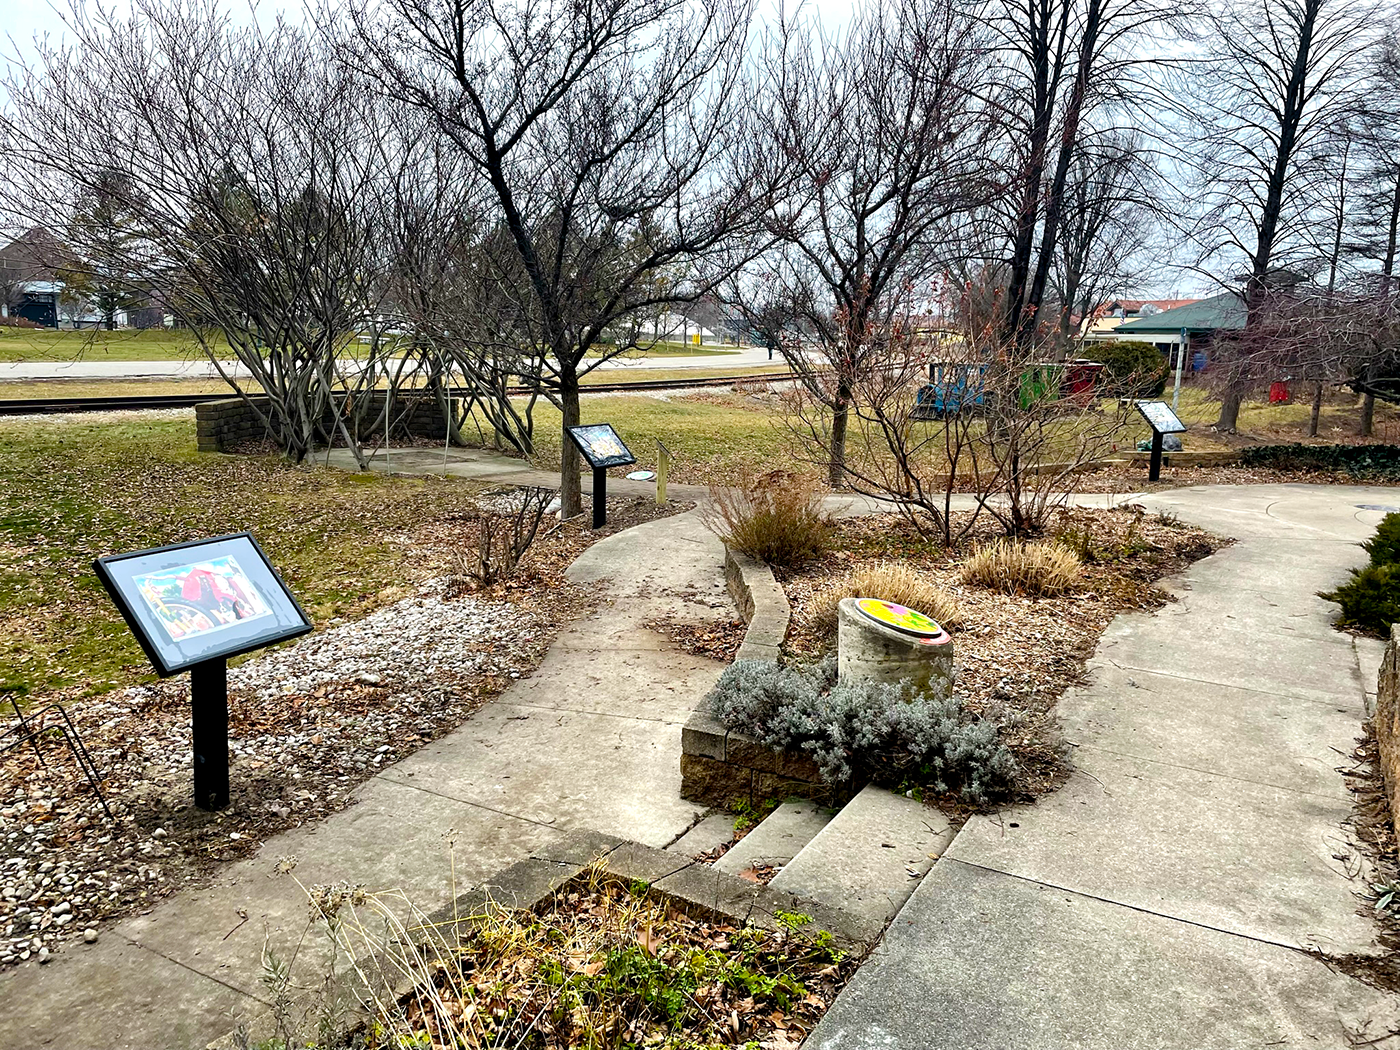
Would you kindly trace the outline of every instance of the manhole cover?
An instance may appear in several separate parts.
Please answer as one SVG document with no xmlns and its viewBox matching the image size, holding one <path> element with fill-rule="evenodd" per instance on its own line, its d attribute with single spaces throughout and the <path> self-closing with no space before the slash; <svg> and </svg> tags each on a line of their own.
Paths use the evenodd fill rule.
<svg viewBox="0 0 1400 1050">
<path fill-rule="evenodd" d="M 1359 509 L 1375 511 L 1386 513 L 1395 513 L 1400 512 L 1400 507 L 1385 505 L 1359 504 L 1355 506 Z"/>
<path fill-rule="evenodd" d="M 629 473 L 625 476 L 628 480 L 641 481 L 646 481 L 653 480 L 656 476 L 655 472 L 648 470 L 638 470 Z"/>
<path fill-rule="evenodd" d="M 892 602 L 869 598 L 857 599 L 857 609 L 870 620 L 911 636 L 929 641 L 940 640 L 947 637 L 946 633 L 936 621 L 922 613 Z"/>
</svg>

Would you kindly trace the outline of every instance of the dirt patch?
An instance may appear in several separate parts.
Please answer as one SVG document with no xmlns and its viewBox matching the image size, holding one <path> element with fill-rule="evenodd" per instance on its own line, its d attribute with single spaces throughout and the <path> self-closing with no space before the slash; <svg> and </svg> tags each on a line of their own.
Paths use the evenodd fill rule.
<svg viewBox="0 0 1400 1050">
<path fill-rule="evenodd" d="M 960 565 L 977 545 L 996 536 L 989 522 L 956 550 L 944 550 L 890 514 L 840 521 L 834 551 L 799 570 L 777 572 L 794 611 L 784 649 L 789 660 L 813 661 L 835 646 L 835 631 L 817 615 L 828 590 L 852 570 L 887 560 L 902 561 L 951 593 L 960 607 L 961 625 L 952 629 L 958 668 L 957 693 L 969 711 L 995 722 L 1020 764 L 1019 795 L 1027 800 L 1054 788 L 1067 773 L 1053 709 L 1063 690 L 1084 680 L 1084 665 L 1114 615 L 1127 610 L 1153 610 L 1173 599 L 1154 584 L 1229 542 L 1166 516 L 1148 515 L 1136 507 L 1108 510 L 1066 509 L 1058 513 L 1047 531 L 1081 554 L 1084 564 L 1080 584 L 1072 593 L 1052 598 L 1002 594 L 960 582 Z"/>
</svg>

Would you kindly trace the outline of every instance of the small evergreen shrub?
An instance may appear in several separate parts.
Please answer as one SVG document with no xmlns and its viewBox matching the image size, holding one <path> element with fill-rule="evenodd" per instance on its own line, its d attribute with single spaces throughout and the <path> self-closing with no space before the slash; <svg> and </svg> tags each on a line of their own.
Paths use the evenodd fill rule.
<svg viewBox="0 0 1400 1050">
<path fill-rule="evenodd" d="M 1241 466 L 1260 467 L 1282 470 L 1338 472 L 1362 479 L 1400 479 L 1400 445 L 1318 445 L 1286 444 L 1248 447 L 1242 450 L 1240 456 Z"/>
<path fill-rule="evenodd" d="M 953 595 L 904 563 L 886 561 L 873 566 L 853 570 L 814 598 L 811 610 L 812 619 L 819 625 L 833 631 L 837 624 L 837 607 L 842 599 L 849 597 L 871 597 L 900 604 L 928 615 L 946 628 L 956 626 L 962 622 L 961 611 Z"/>
<path fill-rule="evenodd" d="M 1010 539 L 1002 539 L 980 547 L 962 566 L 962 577 L 965 582 L 1009 594 L 1051 597 L 1071 591 L 1079 581 L 1082 565 L 1080 555 L 1058 542 L 1020 543 Z"/>
<path fill-rule="evenodd" d="M 1125 340 L 1111 340 L 1087 345 L 1083 348 L 1084 356 L 1103 364 L 1105 377 L 1103 391 L 1109 397 L 1155 398 L 1163 394 L 1169 369 L 1166 356 L 1150 343 Z"/>
<path fill-rule="evenodd" d="M 1400 620 L 1400 564 L 1371 564 L 1353 571 L 1349 580 L 1332 591 L 1320 593 L 1320 597 L 1340 604 L 1342 613 L 1340 623 L 1384 635 L 1389 633 L 1391 625 Z"/>
<path fill-rule="evenodd" d="M 1400 564 L 1400 513 L 1387 513 L 1378 526 L 1376 535 L 1361 544 L 1370 556 L 1371 566 L 1379 566 Z"/>
<path fill-rule="evenodd" d="M 836 660 L 829 658 L 813 668 L 789 668 L 758 661 L 739 661 L 727 668 L 709 697 L 718 721 L 775 749 L 809 752 L 829 783 L 844 783 L 859 778 L 891 783 L 914 780 L 938 792 L 956 791 L 969 801 L 980 805 L 1011 793 L 1017 772 L 1016 760 L 998 737 L 997 726 L 969 715 L 955 698 L 918 693 L 892 684 L 872 682 L 845 684 L 836 681 Z"/>
<path fill-rule="evenodd" d="M 823 493 L 820 486 L 783 470 L 742 477 L 736 485 L 715 485 L 710 488 L 710 502 L 701 508 L 702 520 L 731 548 L 774 566 L 795 567 L 824 552 L 830 545 L 834 529 L 833 519 L 822 508 Z"/>
</svg>

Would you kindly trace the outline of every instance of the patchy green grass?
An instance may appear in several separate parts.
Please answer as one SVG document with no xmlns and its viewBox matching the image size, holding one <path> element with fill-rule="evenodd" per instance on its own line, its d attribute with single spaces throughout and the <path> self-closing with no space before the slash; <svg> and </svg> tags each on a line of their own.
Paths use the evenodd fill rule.
<svg viewBox="0 0 1400 1050">
<path fill-rule="evenodd" d="M 90 562 L 97 556 L 243 530 L 253 531 L 316 622 L 359 612 L 402 596 L 422 572 L 414 537 L 466 510 L 479 487 L 460 479 L 388 477 L 290 465 L 276 457 L 236 457 L 197 453 L 192 419 L 159 417 L 132 422 L 59 417 L 41 422 L 0 420 L 0 584 L 0 686 L 38 695 L 63 690 L 97 692 L 151 677 L 143 656 L 94 576 Z"/>
<path fill-rule="evenodd" d="M 92 329 L 78 331 L 0 327 L 0 362 L 107 361 L 164 361 L 194 359 L 201 355 L 196 343 L 188 332 L 158 330 L 120 330 L 111 332 Z"/>
<path fill-rule="evenodd" d="M 581 400 L 582 423 L 611 423 L 637 459 L 636 469 L 656 469 L 658 438 L 673 455 L 670 479 L 680 482 L 704 482 L 763 464 L 793 468 L 796 449 L 780 412 L 767 403 L 723 390 L 704 394 L 662 398 L 628 394 L 591 397 Z M 535 410 L 536 462 L 545 469 L 559 468 L 562 417 L 556 408 L 541 403 Z"/>
<path fill-rule="evenodd" d="M 107 361 L 162 361 L 192 359 L 202 356 L 197 344 L 188 331 L 159 329 L 106 331 L 97 329 L 72 330 L 30 329 L 0 326 L 0 362 Z M 699 346 L 678 342 L 660 341 L 643 351 L 635 351 L 622 356 L 628 359 L 643 360 L 648 357 L 714 356 L 721 357 L 739 352 L 737 347 Z M 216 338 L 213 345 L 223 345 Z"/>
</svg>

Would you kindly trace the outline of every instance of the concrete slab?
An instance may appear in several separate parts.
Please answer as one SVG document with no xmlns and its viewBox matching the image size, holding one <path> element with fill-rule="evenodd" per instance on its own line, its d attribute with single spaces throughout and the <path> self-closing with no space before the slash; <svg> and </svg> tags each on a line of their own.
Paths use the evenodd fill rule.
<svg viewBox="0 0 1400 1050">
<path fill-rule="evenodd" d="M 856 795 L 771 882 L 772 888 L 816 900 L 878 925 L 889 919 L 909 897 L 919 880 L 953 839 L 953 829 L 942 812 L 881 788 L 868 786 Z"/>
<path fill-rule="evenodd" d="M 752 869 L 756 865 L 780 867 L 792 860 L 832 819 L 834 812 L 809 801 L 790 801 L 780 805 L 720 858 L 713 866 L 718 870 L 733 874 Z"/>
<path fill-rule="evenodd" d="M 700 809 L 680 797 L 680 732 L 678 724 L 519 706 L 497 700 L 459 730 L 425 747 L 381 775 L 396 782 L 421 784 L 444 796 L 561 829 L 589 827 L 661 848 L 692 824 Z"/>
<path fill-rule="evenodd" d="M 734 817 L 728 814 L 717 814 L 706 817 L 674 842 L 668 845 L 666 849 L 686 857 L 692 858 L 733 840 L 734 832 Z"/>
<path fill-rule="evenodd" d="M 938 863 L 888 929 L 882 945 L 860 971 L 804 1045 L 812 1050 L 1174 1050 L 1257 1050 L 1264 1047 L 1348 1047 L 1384 1035 L 1395 1018 L 1387 996 L 1298 953 L 944 859 Z M 1394 1050 L 1400 1038 L 1364 1044 Z"/>
<path fill-rule="evenodd" d="M 1271 694 L 1107 665 L 1093 669 L 1089 685 L 1069 690 L 1056 705 L 1066 740 L 1074 745 L 1235 778 L 1288 791 L 1302 791 L 1346 802 L 1351 798 L 1337 767 L 1354 745 L 1360 714 L 1360 703 L 1351 697 L 1337 702 L 1285 701 Z"/>
<path fill-rule="evenodd" d="M 1290 947 L 1319 947 L 1328 952 L 1366 952 L 1375 948 L 1372 920 L 1357 914 L 1360 860 L 1341 830 L 1352 810 L 1346 799 L 1277 789 L 1243 780 L 1082 748 L 1073 756 L 1077 772 L 1063 788 L 1034 805 L 970 819 L 947 854 L 958 860 L 1236 934 Z"/>
</svg>

